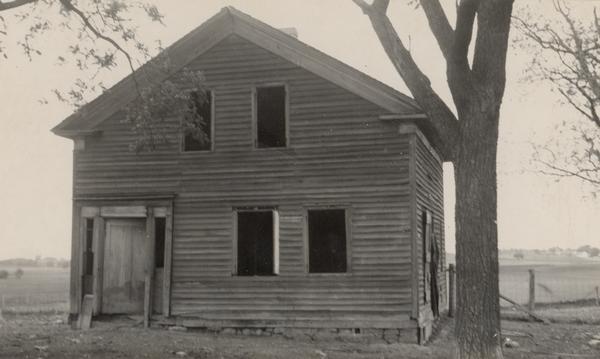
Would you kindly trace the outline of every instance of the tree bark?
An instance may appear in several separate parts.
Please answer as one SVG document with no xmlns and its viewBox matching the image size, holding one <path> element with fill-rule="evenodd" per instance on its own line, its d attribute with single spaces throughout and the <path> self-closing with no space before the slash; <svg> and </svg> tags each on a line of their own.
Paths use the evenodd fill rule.
<svg viewBox="0 0 600 359">
<path fill-rule="evenodd" d="M 497 232 L 497 180 L 496 163 L 499 115 L 499 107 L 489 103 L 490 99 L 477 101 L 479 105 L 469 107 L 461 121 L 461 130 L 464 140 L 459 141 L 457 155 L 454 165 L 456 188 L 456 204 L 455 208 L 456 232 L 457 313 L 456 317 L 457 359 L 503 359 L 501 339 L 499 302 Z"/>
</svg>

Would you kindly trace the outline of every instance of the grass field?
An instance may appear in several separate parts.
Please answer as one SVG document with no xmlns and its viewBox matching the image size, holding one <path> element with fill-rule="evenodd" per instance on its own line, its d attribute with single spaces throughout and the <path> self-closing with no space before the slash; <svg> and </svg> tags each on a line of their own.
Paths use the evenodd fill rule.
<svg viewBox="0 0 600 359">
<path fill-rule="evenodd" d="M 596 299 L 596 288 L 600 287 L 600 261 L 583 263 L 544 264 L 540 263 L 501 265 L 500 270 L 500 289 L 502 294 L 520 303 L 527 303 L 529 293 L 529 269 L 533 269 L 535 273 L 535 297 L 537 303 L 551 303 L 588 300 L 592 301 Z"/>
<path fill-rule="evenodd" d="M 529 269 L 533 269 L 535 273 L 536 290 L 535 291 L 536 303 L 550 303 L 580 301 L 594 301 L 596 297 L 596 288 L 600 286 L 600 261 L 596 260 L 574 257 L 548 256 L 537 256 L 522 260 L 518 260 L 511 258 L 500 258 L 500 290 L 502 294 L 520 303 L 527 303 L 529 293 Z"/>
<path fill-rule="evenodd" d="M 69 273 L 68 269 L 60 268 L 23 268 L 24 274 L 22 278 L 16 279 L 13 274 L 16 268 L 8 267 L 0 267 L 0 270 L 6 270 L 10 272 L 10 277 L 7 279 L 0 279 L 0 308 L 4 311 L 22 312 L 41 311 L 66 311 L 68 308 L 68 291 Z"/>
<path fill-rule="evenodd" d="M 500 289 L 502 294 L 520 303 L 528 302 L 529 284 L 529 269 L 534 269 L 536 276 L 536 303 L 553 303 L 585 300 L 594 303 L 596 295 L 595 288 L 600 286 L 600 261 L 571 257 L 539 257 L 517 260 L 510 258 L 500 258 Z M 22 278 L 16 279 L 13 274 L 16 268 L 0 267 L 12 273 L 8 279 L 0 280 L 0 309 L 6 312 L 66 311 L 68 307 L 68 293 L 69 273 L 68 269 L 54 268 L 23 268 L 25 273 Z M 452 263 L 454 258 L 450 255 L 448 262 Z"/>
<path fill-rule="evenodd" d="M 534 269 L 536 282 L 536 303 L 552 303 L 585 301 L 590 302 L 596 302 L 596 287 L 600 287 L 600 260 L 575 257 L 559 256 L 549 256 L 539 255 L 520 260 L 512 258 L 500 258 L 500 293 L 522 304 L 528 303 L 529 287 L 529 269 Z M 447 263 L 455 263 L 454 255 L 448 255 Z M 502 301 L 502 305 L 509 303 Z"/>
</svg>

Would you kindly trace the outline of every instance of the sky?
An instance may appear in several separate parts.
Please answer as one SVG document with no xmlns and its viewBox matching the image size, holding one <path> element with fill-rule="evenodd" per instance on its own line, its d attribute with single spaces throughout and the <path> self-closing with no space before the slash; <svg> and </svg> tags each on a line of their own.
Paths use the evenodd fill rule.
<svg viewBox="0 0 600 359">
<path fill-rule="evenodd" d="M 53 31 L 42 35 L 43 55 L 28 61 L 16 44 L 28 24 L 13 22 L 8 14 L 3 14 L 10 24 L 4 41 L 10 57 L 6 60 L 0 59 L 0 216 L 5 221 L 0 227 L 0 258 L 45 256 L 68 257 L 70 252 L 72 163 L 72 141 L 51 134 L 50 129 L 71 113 L 73 108 L 53 100 L 51 89 L 68 87 L 80 74 L 71 67 L 57 65 L 56 57 L 63 53 L 74 36 L 67 31 Z M 578 116 L 574 111 L 559 102 L 557 96 L 544 83 L 530 83 L 524 79 L 527 65 L 533 55 L 513 46 L 509 50 L 507 69 L 507 87 L 501 114 L 498 166 L 498 224 L 500 249 L 523 248 L 576 247 L 586 244 L 600 246 L 600 201 L 590 196 L 590 188 L 575 180 L 560 181 L 533 171 L 531 142 L 541 144 L 557 135 L 556 126 L 563 121 L 576 121 Z M 349 0 L 247 0 L 229 1 L 158 0 L 154 2 L 165 16 L 165 24 L 140 27 L 139 34 L 148 44 L 160 39 L 165 46 L 178 39 L 229 4 L 277 28 L 294 27 L 299 31 L 299 39 L 391 86 L 408 94 L 406 87 L 386 56 L 366 16 Z M 408 44 L 413 55 L 442 97 L 451 104 L 445 80 L 445 66 L 421 10 L 406 6 L 407 0 L 392 0 L 388 14 L 402 39 Z M 453 220 L 454 192 L 451 165 L 445 164 L 445 195 L 447 252 L 454 252 L 454 231 Z M 550 0 L 516 0 L 516 8 L 528 6 L 539 16 L 553 18 L 554 14 Z M 600 1 L 572 1 L 572 7 L 582 16 L 589 16 L 591 7 Z M 114 83 L 128 73 L 123 60 L 120 67 L 103 76 L 107 83 Z M 452 24 L 454 15 L 453 0 L 444 3 Z M 40 103 L 39 99 L 49 99 L 48 105 Z"/>
</svg>

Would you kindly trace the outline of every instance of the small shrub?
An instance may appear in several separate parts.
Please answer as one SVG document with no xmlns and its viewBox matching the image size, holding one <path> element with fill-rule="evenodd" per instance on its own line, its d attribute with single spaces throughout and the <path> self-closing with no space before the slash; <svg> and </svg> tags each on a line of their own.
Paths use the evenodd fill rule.
<svg viewBox="0 0 600 359">
<path fill-rule="evenodd" d="M 19 268 L 15 271 L 14 276 L 18 279 L 19 279 L 23 276 L 24 272 L 21 268 Z"/>
<path fill-rule="evenodd" d="M 0 279 L 7 279 L 9 276 L 9 272 L 6 270 L 0 270 Z"/>
</svg>

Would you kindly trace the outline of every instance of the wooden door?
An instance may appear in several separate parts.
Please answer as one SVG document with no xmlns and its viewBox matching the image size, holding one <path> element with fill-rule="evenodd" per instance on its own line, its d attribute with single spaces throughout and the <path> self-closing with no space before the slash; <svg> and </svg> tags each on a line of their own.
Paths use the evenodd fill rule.
<svg viewBox="0 0 600 359">
<path fill-rule="evenodd" d="M 126 314 L 143 313 L 144 307 L 144 270 L 147 257 L 145 242 L 145 219 L 107 219 L 106 224 L 106 231 L 104 257 L 102 301 L 102 313 L 109 314 Z"/>
</svg>

